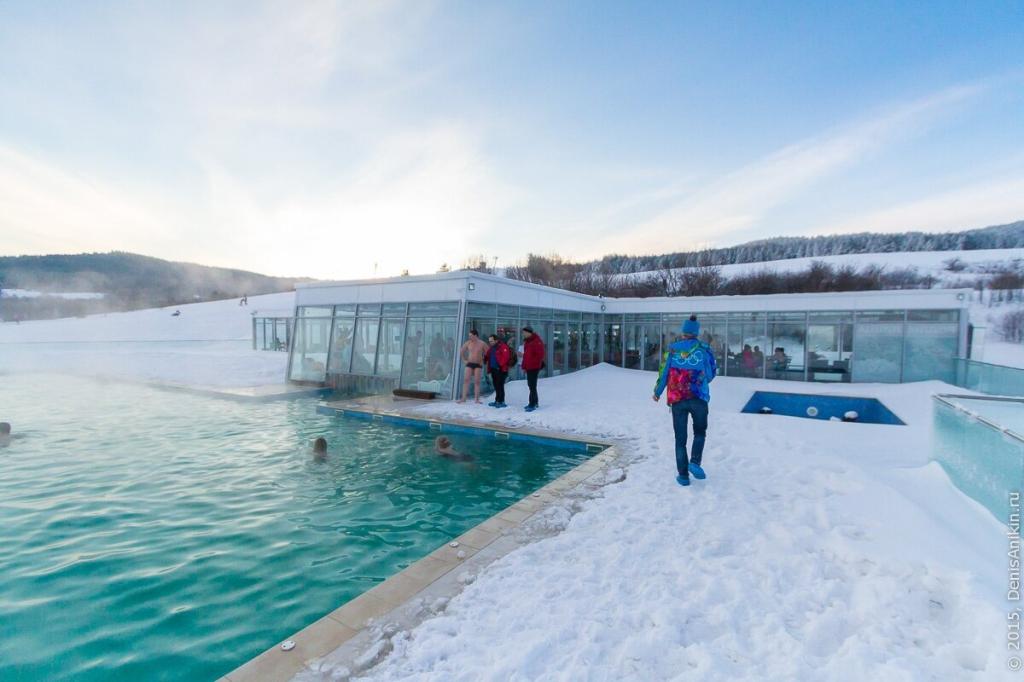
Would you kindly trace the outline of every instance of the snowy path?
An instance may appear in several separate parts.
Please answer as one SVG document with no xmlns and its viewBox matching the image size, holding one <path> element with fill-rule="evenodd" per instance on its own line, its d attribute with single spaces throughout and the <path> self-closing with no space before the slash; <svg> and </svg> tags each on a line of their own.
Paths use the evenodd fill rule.
<svg viewBox="0 0 1024 682">
<path fill-rule="evenodd" d="M 907 428 L 835 423 L 737 414 L 756 382 L 718 380 L 705 459 L 710 479 L 684 490 L 675 485 L 670 422 L 665 407 L 649 401 L 653 374 L 602 367 L 541 383 L 542 410 L 527 418 L 519 409 L 498 412 L 504 420 L 625 438 L 631 446 L 625 480 L 584 501 L 563 532 L 517 550 L 488 569 L 438 616 L 394 638 L 394 652 L 367 675 L 366 680 L 783 680 L 806 679 L 853 680 L 993 680 L 1006 675 L 1004 607 L 998 595 L 1005 575 L 1005 544 L 1001 528 L 986 512 L 956 491 L 937 467 L 926 464 L 930 385 L 842 387 L 846 393 L 876 393 L 910 423 Z M 487 407 L 442 404 L 426 408 L 435 414 L 496 416 Z M 545 513 L 549 523 L 566 522 L 569 513 L 556 508 Z M 524 386 L 510 385 L 510 405 L 524 399 Z"/>
</svg>

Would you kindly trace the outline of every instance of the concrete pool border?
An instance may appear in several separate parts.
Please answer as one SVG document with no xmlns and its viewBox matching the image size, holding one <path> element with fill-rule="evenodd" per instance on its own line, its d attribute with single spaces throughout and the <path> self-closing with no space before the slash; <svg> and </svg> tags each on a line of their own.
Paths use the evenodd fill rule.
<svg viewBox="0 0 1024 682">
<path fill-rule="evenodd" d="M 318 413 L 406 424 L 421 422 L 434 431 L 492 431 L 495 436 L 519 440 L 555 441 L 591 452 L 597 447 L 602 450 L 576 467 L 455 538 L 374 587 L 342 605 L 287 639 L 295 644 L 293 649 L 284 652 L 279 643 L 220 678 L 232 682 L 288 680 L 307 669 L 311 663 L 332 654 L 333 664 L 347 663 L 352 672 L 361 667 L 356 661 L 372 644 L 371 624 L 385 618 L 408 622 L 418 620 L 423 599 L 448 599 L 458 594 L 466 584 L 461 578 L 466 571 L 478 571 L 526 543 L 510 535 L 537 514 L 585 482 L 605 485 L 604 469 L 619 457 L 616 445 L 606 441 L 581 438 L 570 433 L 527 429 L 510 429 L 505 425 L 464 420 L 440 420 L 411 415 L 386 400 L 359 399 L 320 404 Z M 421 401 L 408 401 L 418 406 Z"/>
</svg>

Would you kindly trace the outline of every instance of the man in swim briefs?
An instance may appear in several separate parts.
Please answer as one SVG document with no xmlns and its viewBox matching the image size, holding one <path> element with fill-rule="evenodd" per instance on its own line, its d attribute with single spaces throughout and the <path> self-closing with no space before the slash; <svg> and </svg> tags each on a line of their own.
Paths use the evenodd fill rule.
<svg viewBox="0 0 1024 682">
<path fill-rule="evenodd" d="M 469 394 L 469 386 L 472 379 L 475 390 L 475 402 L 480 404 L 480 391 L 484 360 L 485 355 L 489 346 L 480 338 L 476 329 L 470 329 L 468 340 L 461 346 L 460 355 L 465 364 L 463 385 L 461 396 L 457 402 L 464 403 Z"/>
</svg>

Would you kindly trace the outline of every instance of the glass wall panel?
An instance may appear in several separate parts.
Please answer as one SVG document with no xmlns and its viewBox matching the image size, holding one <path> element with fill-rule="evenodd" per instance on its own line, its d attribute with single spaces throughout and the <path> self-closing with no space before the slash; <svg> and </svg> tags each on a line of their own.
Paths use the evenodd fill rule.
<svg viewBox="0 0 1024 682">
<path fill-rule="evenodd" d="M 305 306 L 299 308 L 298 317 L 326 317 L 332 315 L 333 306 Z"/>
<path fill-rule="evenodd" d="M 459 302 L 429 302 L 425 303 L 409 303 L 409 315 L 412 317 L 427 316 L 457 316 L 459 312 Z"/>
<path fill-rule="evenodd" d="M 907 318 L 909 322 L 959 322 L 960 316 L 960 310 L 912 310 L 908 311 Z"/>
<path fill-rule="evenodd" d="M 623 337 L 624 357 L 624 367 L 631 369 L 640 369 L 642 365 L 643 345 L 643 333 L 640 325 L 630 322 L 627 315 L 627 321 L 624 327 Z"/>
<path fill-rule="evenodd" d="M 381 304 L 358 304 L 358 316 L 379 316 L 381 312 Z"/>
<path fill-rule="evenodd" d="M 871 382 L 898 383 L 901 379 L 904 327 L 904 311 L 857 312 L 854 328 L 854 341 L 856 352 L 853 362 L 853 380 L 857 382 Z"/>
<path fill-rule="evenodd" d="M 469 302 L 467 305 L 467 317 L 477 317 L 492 318 L 496 317 L 496 304 L 492 304 L 476 302 Z"/>
<path fill-rule="evenodd" d="M 289 369 L 289 378 L 296 381 L 302 381 L 323 382 L 326 377 L 326 367 L 332 318 L 328 317 L 300 317 L 296 321 L 296 336 L 295 345 L 291 358 L 291 365 Z"/>
<path fill-rule="evenodd" d="M 581 335 L 579 323 L 574 322 L 569 325 L 568 336 L 567 367 L 568 372 L 577 371 L 580 367 L 581 360 L 580 356 L 581 344 Z"/>
<path fill-rule="evenodd" d="M 376 374 L 380 376 L 397 378 L 400 374 L 403 355 L 403 343 L 405 327 L 405 319 L 389 319 L 385 318 L 382 325 L 378 347 Z M 413 339 L 413 343 L 422 342 L 422 338 Z"/>
<path fill-rule="evenodd" d="M 771 379 L 804 381 L 805 372 L 805 351 L 806 329 L 804 323 L 770 323 L 770 329 L 772 354 L 767 360 L 766 376 Z"/>
<path fill-rule="evenodd" d="M 340 304 L 335 306 L 334 307 L 334 316 L 353 316 L 356 314 L 357 304 Z"/>
<path fill-rule="evenodd" d="M 769 342 L 765 331 L 765 313 L 732 313 L 728 319 L 728 343 L 727 372 L 729 376 L 756 377 L 763 377 L 765 361 L 764 349 Z"/>
<path fill-rule="evenodd" d="M 808 319 L 807 344 L 807 375 L 809 380 L 816 381 L 851 382 L 851 358 L 853 350 L 853 313 L 811 313 Z"/>
<path fill-rule="evenodd" d="M 565 372 L 566 366 L 567 336 L 567 328 L 565 323 L 561 322 L 551 323 L 551 336 L 548 347 L 548 371 L 549 376 L 557 376 Z"/>
<path fill-rule="evenodd" d="M 382 314 L 386 317 L 404 317 L 406 313 L 407 304 L 403 303 L 389 303 L 382 306 Z"/>
<path fill-rule="evenodd" d="M 660 353 L 662 338 L 662 332 L 660 323 L 647 323 L 638 326 L 640 337 L 642 353 L 642 369 L 647 370 L 657 370 L 660 363 Z"/>
<path fill-rule="evenodd" d="M 959 338 L 959 324 L 954 323 L 907 322 L 904 350 L 903 382 L 937 379 L 949 383 L 955 383 L 955 359 L 957 355 Z"/>
<path fill-rule="evenodd" d="M 410 389 L 436 392 L 445 397 L 450 397 L 453 384 L 453 374 L 455 347 L 456 321 L 450 318 L 409 318 L 406 335 L 408 339 L 402 371 L 401 386 Z M 421 339 L 423 342 L 411 342 L 412 339 Z"/>
<path fill-rule="evenodd" d="M 376 354 L 379 328 L 380 324 L 379 318 L 358 318 L 354 335 L 351 373 L 356 374 L 373 374 Z"/>
<path fill-rule="evenodd" d="M 598 325 L 592 322 L 585 322 L 582 326 L 582 330 L 580 338 L 581 354 L 581 367 L 586 368 L 598 364 L 601 360 L 599 353 L 599 348 Z"/>
<path fill-rule="evenodd" d="M 335 321 L 329 358 L 328 371 L 332 373 L 346 373 L 350 372 L 355 319 L 350 317 L 337 317 Z"/>
<path fill-rule="evenodd" d="M 621 324 L 617 322 L 607 322 L 603 325 L 604 362 L 617 366 L 622 366 L 622 351 Z"/>
</svg>

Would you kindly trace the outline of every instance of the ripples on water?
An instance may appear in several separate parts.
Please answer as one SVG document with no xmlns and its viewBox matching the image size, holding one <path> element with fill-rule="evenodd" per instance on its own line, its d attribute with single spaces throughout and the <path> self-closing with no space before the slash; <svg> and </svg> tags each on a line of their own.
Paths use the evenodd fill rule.
<svg viewBox="0 0 1024 682">
<path fill-rule="evenodd" d="M 6 375 L 0 393 L 0 421 L 10 421 L 17 436 L 0 453 L 0 680 L 214 679 L 576 465 L 585 455 L 567 450 L 470 436 L 452 436 L 458 448 L 477 456 L 471 465 L 433 456 L 433 435 L 424 430 L 318 416 L 311 398 L 258 404 L 233 402 L 122 384 L 55 376 Z M 310 441 L 323 434 L 331 447 L 327 464 L 310 460 Z"/>
</svg>

